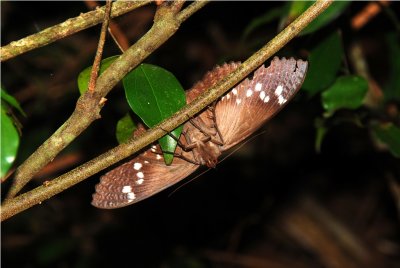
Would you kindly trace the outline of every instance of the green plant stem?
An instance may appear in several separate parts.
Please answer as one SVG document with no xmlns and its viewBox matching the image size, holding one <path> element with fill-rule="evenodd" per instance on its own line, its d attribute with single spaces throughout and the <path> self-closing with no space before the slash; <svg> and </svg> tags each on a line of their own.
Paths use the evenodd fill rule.
<svg viewBox="0 0 400 268">
<path fill-rule="evenodd" d="M 53 42 L 70 35 L 98 24 L 102 22 L 104 17 L 105 8 L 103 7 L 92 11 L 82 14 L 77 17 L 69 19 L 59 24 L 55 25 L 35 34 L 26 37 L 17 41 L 14 41 L 7 45 L 0 47 L 0 62 L 2 62 L 27 52 L 37 48 L 42 47 Z M 141 1 L 118 1 L 113 4 L 111 15 L 112 18 L 117 17 L 152 2 L 151 0 Z"/>
<path fill-rule="evenodd" d="M 170 118 L 164 121 L 157 126 L 147 131 L 143 135 L 130 139 L 127 143 L 122 144 L 86 163 L 60 176 L 52 181 L 14 198 L 2 205 L 1 212 L 1 221 L 9 218 L 16 214 L 42 202 L 55 195 L 93 175 L 107 167 L 127 157 L 160 138 L 165 135 L 165 131 L 171 131 L 191 117 L 206 107 L 254 70 L 271 56 L 284 46 L 330 5 L 333 1 L 319 0 L 308 9 L 273 39 L 236 69 L 232 74 L 210 89 L 205 92 Z"/>
<path fill-rule="evenodd" d="M 15 175 L 13 184 L 8 192 L 7 199 L 14 197 L 31 179 L 40 170 L 48 163 L 54 159 L 58 153 L 62 150 L 78 136 L 95 120 L 100 118 L 100 112 L 104 103 L 103 99 L 114 86 L 131 70 L 139 64 L 149 55 L 173 35 L 178 29 L 180 25 L 185 19 L 176 19 L 179 12 L 178 8 L 181 2 L 173 2 L 176 4 L 168 5 L 166 4 L 159 7 L 156 12 L 153 26 L 138 42 L 130 47 L 127 51 L 111 64 L 109 68 L 97 79 L 96 86 L 94 91 L 88 91 L 78 99 L 76 107 L 73 113 L 61 127 L 50 137 L 30 156 L 17 169 Z M 203 6 L 208 2 L 204 1 L 198 1 L 190 5 Z M 193 11 L 198 9 L 192 9 Z"/>
</svg>

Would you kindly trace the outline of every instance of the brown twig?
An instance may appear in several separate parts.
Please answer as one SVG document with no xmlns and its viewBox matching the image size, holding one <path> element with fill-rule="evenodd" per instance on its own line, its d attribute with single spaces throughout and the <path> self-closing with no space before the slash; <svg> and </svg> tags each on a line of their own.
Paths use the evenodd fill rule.
<svg viewBox="0 0 400 268">
<path fill-rule="evenodd" d="M 120 28 L 116 22 L 110 21 L 109 27 L 108 29 L 109 33 L 115 42 L 118 47 L 121 51 L 122 52 L 126 51 L 129 47 L 129 42 L 127 38 Z M 91 9 L 95 9 L 98 5 L 97 1 L 92 1 L 86 0 L 84 1 L 87 7 Z"/>
<path fill-rule="evenodd" d="M 379 14 L 382 9 L 382 6 L 386 6 L 390 4 L 390 1 L 384 0 L 380 0 L 379 3 L 375 2 L 371 2 L 366 5 L 359 13 L 357 13 L 351 21 L 351 25 L 354 30 L 358 30 L 365 26 L 368 22 L 378 14 Z"/>
<path fill-rule="evenodd" d="M 112 5 L 112 1 L 108 0 L 106 2 L 106 7 L 104 16 L 104 20 L 102 26 L 99 40 L 97 49 L 96 54 L 91 72 L 88 87 L 88 91 L 92 93 L 94 92 L 99 71 L 102 57 L 102 53 L 103 53 L 106 36 L 107 31 L 110 20 L 110 14 Z"/>
<path fill-rule="evenodd" d="M 321 13 L 329 7 L 332 1 L 319 0 L 308 9 L 279 34 L 272 40 L 247 60 L 225 79 L 204 93 L 171 117 L 138 137 L 130 139 L 127 143 L 118 146 L 75 169 L 68 172 L 53 180 L 45 186 L 41 186 L 21 195 L 9 200 L 2 205 L 1 212 L 1 221 L 7 219 L 18 213 L 38 204 L 51 197 L 95 174 L 107 167 L 129 156 L 165 135 L 165 131 L 171 131 L 199 112 L 218 98 L 237 83 L 258 67 L 271 56 L 284 46 L 299 33 L 312 21 Z M 121 58 L 133 60 L 132 57 L 136 57 L 138 52 L 133 53 L 131 47 L 120 59 L 114 62 L 104 74 L 99 77 L 98 87 L 105 82 L 102 79 L 110 78 L 105 73 L 114 74 L 110 69 L 128 65 L 130 63 L 123 62 Z M 163 21 L 160 34 L 167 32 L 170 27 L 177 27 L 182 21 L 172 21 L 176 22 L 171 25 Z M 158 10 L 158 19 L 164 12 L 166 17 L 174 14 L 168 14 L 168 8 L 164 10 Z M 117 80 L 121 79 L 121 69 L 119 69 Z M 205 4 L 202 2 L 195 2 L 191 5 L 201 4 Z M 116 81 L 112 80 L 110 84 L 114 85 Z M 180 18 L 186 18 L 186 16 Z"/>
<path fill-rule="evenodd" d="M 34 179 L 39 179 L 50 178 L 53 174 L 53 178 L 56 173 L 60 174 L 62 170 L 63 171 L 67 170 L 69 168 L 75 166 L 84 159 L 83 154 L 82 152 L 73 152 L 75 153 L 70 153 L 62 155 L 58 157 L 52 162 L 47 165 L 38 173 L 34 176 Z"/>
<path fill-rule="evenodd" d="M 69 19 L 57 25 L 48 28 L 38 33 L 26 37 L 17 41 L 14 41 L 7 45 L 0 48 L 0 62 L 2 62 L 32 50 L 46 45 L 65 37 L 98 24 L 102 22 L 104 17 L 104 8 L 99 8 L 99 9 L 82 14 L 77 17 Z M 151 0 L 144 0 L 142 1 L 117 1 L 113 6 L 111 14 L 111 18 L 117 17 L 128 12 L 152 2 Z"/>
</svg>

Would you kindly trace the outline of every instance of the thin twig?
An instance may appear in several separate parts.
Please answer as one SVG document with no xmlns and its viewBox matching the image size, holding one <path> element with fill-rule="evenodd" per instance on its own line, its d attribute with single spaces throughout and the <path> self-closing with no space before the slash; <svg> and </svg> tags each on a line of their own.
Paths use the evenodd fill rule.
<svg viewBox="0 0 400 268">
<path fill-rule="evenodd" d="M 120 145 L 73 170 L 62 175 L 48 183 L 16 197 L 3 204 L 1 210 L 1 221 L 9 218 L 16 214 L 42 202 L 51 197 L 95 174 L 109 166 L 129 156 L 165 135 L 165 131 L 171 131 L 199 112 L 214 101 L 260 65 L 281 48 L 283 47 L 321 13 L 329 7 L 332 1 L 318 0 L 308 9 L 266 45 L 254 54 L 225 79 L 204 93 L 171 117 L 138 137 L 130 139 L 127 143 Z"/>
<path fill-rule="evenodd" d="M 173 35 L 178 30 L 180 23 L 176 18 L 178 10 L 175 5 L 164 4 L 158 7 L 153 26 L 137 43 L 130 47 L 127 51 L 111 64 L 97 80 L 94 94 L 88 91 L 78 99 L 75 110 L 67 121 L 30 156 L 17 168 L 13 184 L 8 192 L 7 199 L 14 197 L 30 179 L 48 163 L 54 159 L 58 153 L 66 147 L 70 143 L 95 120 L 99 118 L 104 98 L 113 87 L 130 71 L 139 64 L 149 55 Z M 190 5 L 205 5 L 201 2 L 195 2 Z"/>
<path fill-rule="evenodd" d="M 122 53 L 128 49 L 130 45 L 129 46 L 129 42 L 127 38 L 118 25 L 118 24 L 113 21 L 110 21 L 108 31 L 110 35 Z M 89 0 L 85 0 L 84 2 L 88 8 L 92 10 L 99 6 L 98 2 L 97 1 Z"/>
<path fill-rule="evenodd" d="M 111 22 L 110 26 L 108 30 L 109 33 L 112 38 L 119 49 L 122 53 L 126 51 L 129 47 L 129 43 L 127 39 L 125 38 L 120 38 L 124 36 L 119 28 L 115 23 Z"/>
<path fill-rule="evenodd" d="M 178 14 L 176 19 L 181 23 L 183 22 L 193 14 L 206 5 L 209 1 L 207 0 L 201 0 L 196 4 L 192 4 L 187 7 Z"/>
<path fill-rule="evenodd" d="M 386 6 L 390 5 L 390 1 L 384 0 L 379 0 L 380 3 L 374 2 L 369 3 L 359 12 L 352 18 L 351 23 L 351 27 L 355 30 L 359 30 L 363 27 L 372 19 L 381 12 L 382 8 L 382 6 Z"/>
<path fill-rule="evenodd" d="M 107 0 L 106 3 L 106 7 L 104 16 L 104 20 L 102 26 L 98 45 L 97 49 L 96 54 L 91 72 L 88 87 L 88 91 L 92 93 L 93 93 L 95 88 L 98 75 L 100 67 L 102 56 L 103 51 L 106 38 L 107 31 L 110 20 L 110 14 L 112 5 L 112 1 L 111 0 Z"/>
<path fill-rule="evenodd" d="M 90 27 L 102 22 L 104 17 L 104 8 L 101 8 L 82 14 L 77 17 L 69 19 L 57 25 L 50 27 L 40 32 L 12 42 L 6 46 L 0 47 L 0 62 L 2 62 L 27 52 L 46 45 Z M 128 12 L 152 2 L 151 0 L 144 0 L 142 1 L 118 1 L 114 3 L 111 15 L 112 18 L 117 17 Z"/>
</svg>

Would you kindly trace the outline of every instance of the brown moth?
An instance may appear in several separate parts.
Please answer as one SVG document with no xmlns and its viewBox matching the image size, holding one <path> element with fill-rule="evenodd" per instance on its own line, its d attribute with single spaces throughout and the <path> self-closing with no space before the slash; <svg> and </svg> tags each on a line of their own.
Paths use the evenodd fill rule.
<svg viewBox="0 0 400 268">
<path fill-rule="evenodd" d="M 92 205 L 99 208 L 108 209 L 123 207 L 135 203 L 151 196 L 169 187 L 190 175 L 202 164 L 213 168 L 218 162 L 218 157 L 225 151 L 247 138 L 272 117 L 293 97 L 300 88 L 304 80 L 308 65 L 306 61 L 275 57 L 268 68 L 262 66 L 256 70 L 252 79 L 245 79 L 216 102 L 214 106 L 208 108 L 185 124 L 176 150 L 174 159 L 171 165 L 165 165 L 159 145 L 154 145 L 128 162 L 110 171 L 101 177 L 100 182 L 96 187 L 96 191 L 93 195 Z M 189 103 L 202 92 L 216 83 L 238 67 L 241 63 L 230 63 L 216 68 L 206 74 L 204 78 L 187 91 L 187 103 Z M 144 126 L 140 126 L 134 135 L 144 132 Z"/>
</svg>

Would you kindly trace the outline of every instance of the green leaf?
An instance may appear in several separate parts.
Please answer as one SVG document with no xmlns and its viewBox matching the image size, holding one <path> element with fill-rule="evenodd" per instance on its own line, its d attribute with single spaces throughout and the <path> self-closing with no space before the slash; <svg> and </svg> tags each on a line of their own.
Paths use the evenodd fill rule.
<svg viewBox="0 0 400 268">
<path fill-rule="evenodd" d="M 321 118 L 316 118 L 314 123 L 316 130 L 316 137 L 314 146 L 317 153 L 319 153 L 321 152 L 321 148 L 322 142 L 328 132 L 328 130 L 324 125 L 324 120 Z"/>
<path fill-rule="evenodd" d="M 12 96 L 7 93 L 3 87 L 1 87 L 1 99 L 3 100 L 16 109 L 24 116 L 26 116 L 26 114 L 25 114 L 17 100 Z"/>
<path fill-rule="evenodd" d="M 387 145 L 390 151 L 395 157 L 400 158 L 400 128 L 396 126 L 391 123 L 385 123 L 387 124 L 378 125 L 372 129 L 377 138 L 382 142 Z"/>
<path fill-rule="evenodd" d="M 320 42 L 311 52 L 309 58 L 309 65 L 308 72 L 302 87 L 305 90 L 312 96 L 321 91 L 325 89 L 333 83 L 339 70 L 341 63 L 343 51 L 341 40 L 339 33 L 336 32 L 331 35 L 325 39 Z"/>
<path fill-rule="evenodd" d="M 183 88 L 173 74 L 160 67 L 148 64 L 141 64 L 127 75 L 123 80 L 123 84 L 125 89 L 126 97 L 131 108 L 143 121 L 148 127 L 152 127 L 174 114 L 186 104 L 186 97 Z M 175 151 L 177 144 L 176 140 L 167 135 L 159 140 L 160 145 L 164 153 L 165 164 L 169 165 L 173 159 L 173 152 Z M 172 135 L 178 138 L 182 131 L 182 126 L 172 131 Z"/>
<path fill-rule="evenodd" d="M 0 141 L 1 153 L 1 158 L 0 160 L 1 164 L 0 177 L 4 177 L 12 165 L 16 157 L 19 145 L 20 138 L 17 130 L 13 123 L 13 120 L 7 115 L 6 110 L 4 104 L 1 107 L 1 137 Z"/>
<path fill-rule="evenodd" d="M 322 97 L 322 102 L 324 109 L 330 113 L 338 109 L 344 108 L 355 109 L 361 106 L 363 102 L 365 96 L 368 90 L 368 82 L 364 78 L 357 76 L 349 75 L 351 76 L 345 76 L 339 77 L 331 87 L 327 91 L 323 92 Z"/>
<path fill-rule="evenodd" d="M 335 1 L 321 14 L 306 27 L 299 35 L 304 35 L 312 33 L 318 30 L 328 24 L 335 19 L 341 15 L 346 8 L 350 3 L 350 1 Z M 290 5 L 285 25 L 289 24 L 291 22 L 299 16 L 313 4 L 314 4 L 314 1 L 293 1 Z"/>
<path fill-rule="evenodd" d="M 329 23 L 341 15 L 347 7 L 351 2 L 349 1 L 334 1 L 326 10 L 308 25 L 300 34 L 300 35 L 304 35 L 312 33 L 316 31 Z M 312 2 L 308 2 L 306 3 L 313 4 L 313 2 Z"/>
<path fill-rule="evenodd" d="M 116 137 L 118 141 L 119 144 L 126 142 L 131 136 L 132 138 L 133 133 L 136 128 L 136 126 L 131 117 L 128 112 L 127 114 L 118 121 L 116 129 Z"/>
<path fill-rule="evenodd" d="M 294 2 L 290 2 L 287 18 L 288 22 L 292 22 L 293 20 L 299 16 L 313 4 L 315 3 L 312 1 L 292 1 Z"/>
<path fill-rule="evenodd" d="M 86 68 L 79 74 L 78 79 L 78 81 L 77 79 L 79 91 L 81 95 L 87 91 L 90 78 L 91 70 L 92 70 L 92 66 L 90 66 Z M 119 56 L 120 55 L 116 55 L 102 60 L 101 63 L 99 73 L 99 77 Z"/>
<path fill-rule="evenodd" d="M 274 20 L 279 18 L 283 13 L 285 11 L 285 7 L 283 6 L 281 7 L 275 8 L 267 11 L 267 12 L 262 15 L 255 18 L 248 24 L 244 31 L 242 36 L 242 40 L 244 40 L 253 32 L 258 28 L 265 25 Z"/>
</svg>

